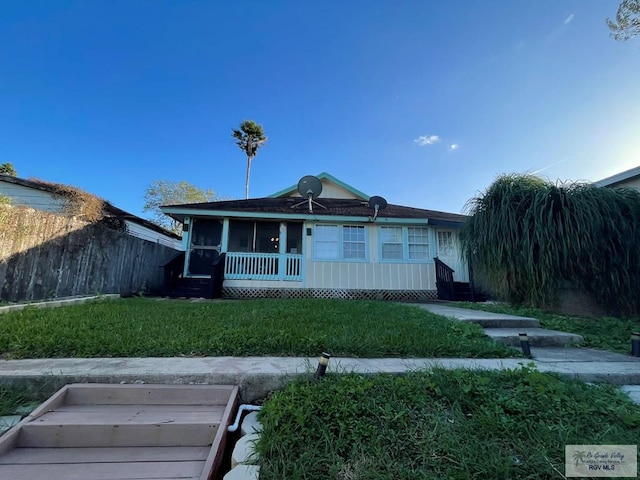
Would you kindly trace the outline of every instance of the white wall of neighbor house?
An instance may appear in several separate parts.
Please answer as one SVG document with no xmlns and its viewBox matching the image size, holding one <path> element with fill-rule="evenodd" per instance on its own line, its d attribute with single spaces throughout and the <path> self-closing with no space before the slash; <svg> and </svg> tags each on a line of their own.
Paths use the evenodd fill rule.
<svg viewBox="0 0 640 480">
<path fill-rule="evenodd" d="M 129 220 L 125 220 L 127 228 L 127 232 L 132 236 L 163 245 L 177 250 L 181 250 L 182 244 L 182 240 L 171 237 Z"/>
<path fill-rule="evenodd" d="M 0 194 L 9 197 L 13 206 L 24 206 L 43 211 L 54 212 L 54 213 L 62 211 L 64 207 L 64 200 L 48 192 L 4 181 L 0 181 Z"/>
<path fill-rule="evenodd" d="M 640 191 L 640 177 L 636 177 L 621 182 L 611 186 L 610 188 L 632 188 L 639 189 Z"/>
</svg>

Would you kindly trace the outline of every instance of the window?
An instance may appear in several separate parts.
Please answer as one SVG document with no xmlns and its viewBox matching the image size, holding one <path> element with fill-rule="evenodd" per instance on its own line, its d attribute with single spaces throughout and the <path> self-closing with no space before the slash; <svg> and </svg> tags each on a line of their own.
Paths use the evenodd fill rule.
<svg viewBox="0 0 640 480">
<path fill-rule="evenodd" d="M 228 252 L 235 252 L 279 253 L 279 246 L 280 224 L 275 222 L 264 222 L 242 221 L 232 220 L 229 224 L 229 239 Z"/>
<path fill-rule="evenodd" d="M 416 259 L 425 260 L 429 258 L 428 228 L 423 227 L 408 227 L 408 247 L 409 259 Z"/>
<path fill-rule="evenodd" d="M 356 226 L 320 225 L 316 225 L 314 235 L 314 255 L 316 259 L 331 260 L 366 260 L 366 236 L 364 226 Z"/>
<path fill-rule="evenodd" d="M 403 231 L 402 227 L 382 227 L 380 231 L 381 255 L 381 259 L 388 260 L 394 259 L 399 260 L 403 260 Z"/>
<path fill-rule="evenodd" d="M 391 261 L 395 260 L 399 261 L 420 260 L 426 261 L 430 259 L 429 238 L 429 227 L 380 227 L 380 258 L 384 261 Z"/>
<path fill-rule="evenodd" d="M 453 232 L 449 231 L 437 231 L 438 247 L 438 255 L 445 256 L 450 256 L 454 254 L 454 237 Z"/>
<path fill-rule="evenodd" d="M 365 259 L 365 232 L 363 226 L 343 226 L 343 258 L 348 259 Z"/>
<path fill-rule="evenodd" d="M 318 225 L 315 229 L 315 257 L 319 259 L 339 259 L 339 233 L 338 226 L 322 225 Z"/>
</svg>

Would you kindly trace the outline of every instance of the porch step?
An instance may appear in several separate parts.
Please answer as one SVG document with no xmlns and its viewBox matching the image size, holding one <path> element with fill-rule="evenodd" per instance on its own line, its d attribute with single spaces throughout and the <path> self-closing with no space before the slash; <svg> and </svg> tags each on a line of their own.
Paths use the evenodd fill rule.
<svg viewBox="0 0 640 480">
<path fill-rule="evenodd" d="M 482 302 L 487 301 L 489 297 L 485 294 L 477 291 L 472 294 L 472 291 L 469 282 L 453 282 L 454 294 L 454 300 L 457 301 L 478 302 Z"/>
<path fill-rule="evenodd" d="M 531 347 L 562 347 L 579 344 L 583 341 L 583 337 L 580 335 L 558 331 L 539 328 L 487 328 L 484 333 L 495 341 L 495 342 L 516 347 L 520 346 L 519 333 L 526 333 L 528 337 Z"/>
<path fill-rule="evenodd" d="M 203 297 L 208 299 L 211 295 L 211 280 L 204 278 L 179 278 L 174 288 L 165 295 L 174 298 L 180 297 L 193 298 L 198 298 Z"/>
</svg>

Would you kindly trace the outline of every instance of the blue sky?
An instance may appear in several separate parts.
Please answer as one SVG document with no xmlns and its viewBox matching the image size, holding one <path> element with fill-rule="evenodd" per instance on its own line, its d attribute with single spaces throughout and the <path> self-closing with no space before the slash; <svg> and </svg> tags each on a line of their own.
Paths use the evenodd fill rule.
<svg viewBox="0 0 640 480">
<path fill-rule="evenodd" d="M 604 19 L 615 16 L 618 0 L 394 1 L 390 0 L 266 1 L 133 0 L 0 1 L 0 163 L 12 161 L 22 178 L 34 177 L 79 186 L 135 214 L 142 214 L 143 194 L 152 179 L 185 180 L 229 198 L 243 198 L 246 159 L 229 134 L 244 118 L 263 124 L 270 141 L 252 164 L 250 196 L 265 196 L 293 184 L 304 175 L 326 171 L 370 195 L 382 195 L 392 203 L 455 212 L 502 173 L 537 172 L 553 180 L 597 180 L 640 164 L 640 38 L 622 44 L 611 39 Z"/>
</svg>

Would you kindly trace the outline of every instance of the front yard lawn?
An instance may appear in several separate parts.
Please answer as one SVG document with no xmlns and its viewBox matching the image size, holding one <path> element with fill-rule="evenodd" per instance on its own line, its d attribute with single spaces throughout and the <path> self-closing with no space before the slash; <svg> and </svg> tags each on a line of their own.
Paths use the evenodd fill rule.
<svg viewBox="0 0 640 480">
<path fill-rule="evenodd" d="M 0 354 L 4 359 L 66 357 L 268 356 L 315 356 L 324 351 L 334 356 L 365 357 L 442 357 L 497 358 L 519 356 L 516 350 L 496 344 L 483 334 L 479 326 L 452 321 L 429 313 L 415 306 L 369 301 L 305 299 L 287 299 L 213 302 L 207 301 L 196 302 L 142 298 L 133 298 L 95 302 L 66 307 L 39 309 L 33 307 L 0 315 Z"/>
<path fill-rule="evenodd" d="M 555 314 L 534 308 L 512 306 L 502 303 L 491 304 L 458 302 L 450 305 L 460 307 L 535 318 L 539 320 L 543 328 L 563 331 L 582 335 L 584 339 L 580 346 L 606 350 L 629 354 L 631 347 L 631 331 L 640 331 L 640 318 L 624 318 L 604 317 L 598 318 Z"/>
<path fill-rule="evenodd" d="M 611 385 L 591 386 L 579 381 L 562 379 L 524 367 L 517 370 L 498 372 L 438 370 L 397 375 L 327 375 L 320 381 L 300 380 L 273 394 L 259 414 L 264 428 L 257 444 L 261 480 L 337 480 L 532 479 L 564 478 L 565 444 L 638 444 L 640 428 L 640 409 Z"/>
</svg>

